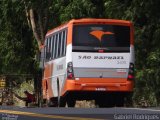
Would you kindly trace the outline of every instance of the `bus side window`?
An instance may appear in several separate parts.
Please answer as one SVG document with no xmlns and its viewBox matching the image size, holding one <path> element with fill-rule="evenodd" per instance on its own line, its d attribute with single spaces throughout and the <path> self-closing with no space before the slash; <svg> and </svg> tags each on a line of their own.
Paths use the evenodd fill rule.
<svg viewBox="0 0 160 120">
<path fill-rule="evenodd" d="M 65 54 L 64 55 L 65 43 L 65 31 L 66 30 L 62 31 L 62 46 L 61 55 L 64 56 Z"/>
<path fill-rule="evenodd" d="M 45 40 L 44 47 L 44 61 L 46 61 L 46 46 L 47 40 Z"/>
<path fill-rule="evenodd" d="M 61 32 L 57 34 L 59 34 L 58 45 L 58 55 L 57 56 L 58 58 L 62 56 L 60 55 L 61 51 L 61 33 Z"/>
<path fill-rule="evenodd" d="M 53 45 L 53 43 L 52 45 L 54 37 L 52 34 L 50 41 L 50 59 L 49 57 L 50 60 L 54 58 L 52 56 L 53 50 L 52 51 Z"/>
<path fill-rule="evenodd" d="M 63 43 L 64 41 L 63 46 L 63 56 L 67 55 L 66 54 L 66 44 L 67 34 L 67 30 L 65 30 L 64 32 L 63 39 Z"/>
<path fill-rule="evenodd" d="M 48 38 L 47 40 L 46 53 L 46 59 L 48 62 L 51 56 L 50 49 L 51 44 L 50 46 L 51 38 Z"/>
<path fill-rule="evenodd" d="M 62 52 L 63 54 L 63 34 L 64 34 L 62 30 L 61 34 L 61 38 L 60 47 L 60 57 L 64 56 L 63 55 Z"/>
<path fill-rule="evenodd" d="M 54 55 L 55 43 L 55 35 L 53 35 L 52 44 L 52 56 L 51 54 L 52 58 L 53 59 L 54 59 Z"/>
<path fill-rule="evenodd" d="M 66 52 L 66 43 L 67 35 L 67 31 L 66 29 L 62 31 L 54 34 L 50 37 L 46 39 L 45 44 L 45 60 L 48 61 L 52 59 L 55 59 L 60 57 L 65 56 Z"/>
<path fill-rule="evenodd" d="M 59 36 L 60 35 L 56 34 L 55 45 L 55 60 L 57 58 L 58 52 L 58 42 Z"/>
<path fill-rule="evenodd" d="M 46 39 L 45 50 L 45 61 L 48 61 L 48 52 L 47 54 L 48 50 L 48 38 Z"/>
<path fill-rule="evenodd" d="M 54 40 L 54 44 L 53 55 L 53 59 L 57 58 L 56 57 L 56 46 L 57 48 L 56 41 L 57 35 L 55 33 L 54 37 L 55 35 Z"/>
</svg>

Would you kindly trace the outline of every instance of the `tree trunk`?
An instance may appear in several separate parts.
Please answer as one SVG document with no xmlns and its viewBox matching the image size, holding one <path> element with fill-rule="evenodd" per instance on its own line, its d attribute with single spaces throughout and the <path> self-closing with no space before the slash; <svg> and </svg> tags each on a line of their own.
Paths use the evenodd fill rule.
<svg viewBox="0 0 160 120">
<path fill-rule="evenodd" d="M 38 32 L 35 21 L 34 12 L 32 8 L 29 10 L 30 16 L 31 25 L 33 32 L 33 33 L 37 41 L 39 49 L 40 49 L 41 44 L 42 46 L 42 41 L 39 34 L 38 33 Z"/>
</svg>

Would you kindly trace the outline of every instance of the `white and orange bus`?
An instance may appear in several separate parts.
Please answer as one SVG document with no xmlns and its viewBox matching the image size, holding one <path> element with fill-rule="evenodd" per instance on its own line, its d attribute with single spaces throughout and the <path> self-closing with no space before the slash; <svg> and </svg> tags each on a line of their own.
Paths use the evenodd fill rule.
<svg viewBox="0 0 160 120">
<path fill-rule="evenodd" d="M 84 19 L 72 20 L 65 24 L 51 30 L 46 34 L 44 46 L 42 50 L 42 57 L 44 57 L 44 73 L 42 82 L 43 88 L 43 99 L 48 100 L 54 105 L 65 106 L 66 104 L 70 107 L 74 107 L 76 100 L 95 100 L 95 104 L 100 107 L 115 106 L 123 106 L 125 99 L 129 94 L 133 92 L 134 80 L 134 41 L 133 24 L 129 21 L 109 19 L 88 19 Z"/>
</svg>

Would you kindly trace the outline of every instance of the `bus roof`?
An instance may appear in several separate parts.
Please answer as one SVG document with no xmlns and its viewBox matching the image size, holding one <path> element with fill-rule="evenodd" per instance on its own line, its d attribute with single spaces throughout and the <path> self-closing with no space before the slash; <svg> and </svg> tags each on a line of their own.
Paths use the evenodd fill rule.
<svg viewBox="0 0 160 120">
<path fill-rule="evenodd" d="M 51 35 L 53 33 L 56 31 L 60 30 L 67 27 L 69 24 L 93 24 L 94 22 L 94 24 L 98 23 L 102 23 L 116 25 L 120 25 L 129 26 L 133 24 L 129 21 L 124 20 L 112 19 L 103 19 L 89 18 L 83 18 L 81 19 L 73 19 L 68 22 L 57 27 L 53 29 L 48 31 L 46 35 L 47 36 Z"/>
<path fill-rule="evenodd" d="M 103 19 L 89 18 L 85 18 L 81 19 L 74 19 L 69 22 L 70 23 L 76 24 L 80 23 L 78 24 L 85 23 L 105 23 L 112 24 L 125 25 L 129 25 L 132 23 L 129 21 L 124 20 L 112 19 Z"/>
</svg>

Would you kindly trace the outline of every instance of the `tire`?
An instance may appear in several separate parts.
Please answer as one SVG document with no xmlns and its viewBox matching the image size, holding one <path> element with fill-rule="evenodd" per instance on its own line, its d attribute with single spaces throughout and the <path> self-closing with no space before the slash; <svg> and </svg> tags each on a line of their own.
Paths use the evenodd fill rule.
<svg viewBox="0 0 160 120">
<path fill-rule="evenodd" d="M 115 101 L 113 96 L 108 95 L 104 95 L 99 98 L 95 100 L 95 104 L 98 105 L 99 108 L 105 108 L 108 107 L 106 108 L 110 107 L 114 107 L 115 105 Z"/>
<path fill-rule="evenodd" d="M 66 105 L 66 98 L 64 97 L 60 97 L 59 105 L 57 106 L 61 107 L 65 107 Z"/>
<path fill-rule="evenodd" d="M 116 106 L 119 107 L 124 107 L 124 101 L 125 103 L 124 99 L 124 95 L 123 94 L 119 94 L 121 95 L 118 95 L 115 97 L 116 101 Z"/>
<path fill-rule="evenodd" d="M 76 101 L 76 100 L 72 98 L 68 98 L 67 101 L 68 108 L 69 107 L 75 107 Z"/>
<path fill-rule="evenodd" d="M 46 100 L 46 103 L 47 107 L 55 107 L 52 101 L 50 100 Z"/>
<path fill-rule="evenodd" d="M 133 93 L 129 93 L 126 95 L 125 102 L 125 106 L 128 107 L 133 107 L 133 103 L 132 96 L 133 98 Z"/>
</svg>

